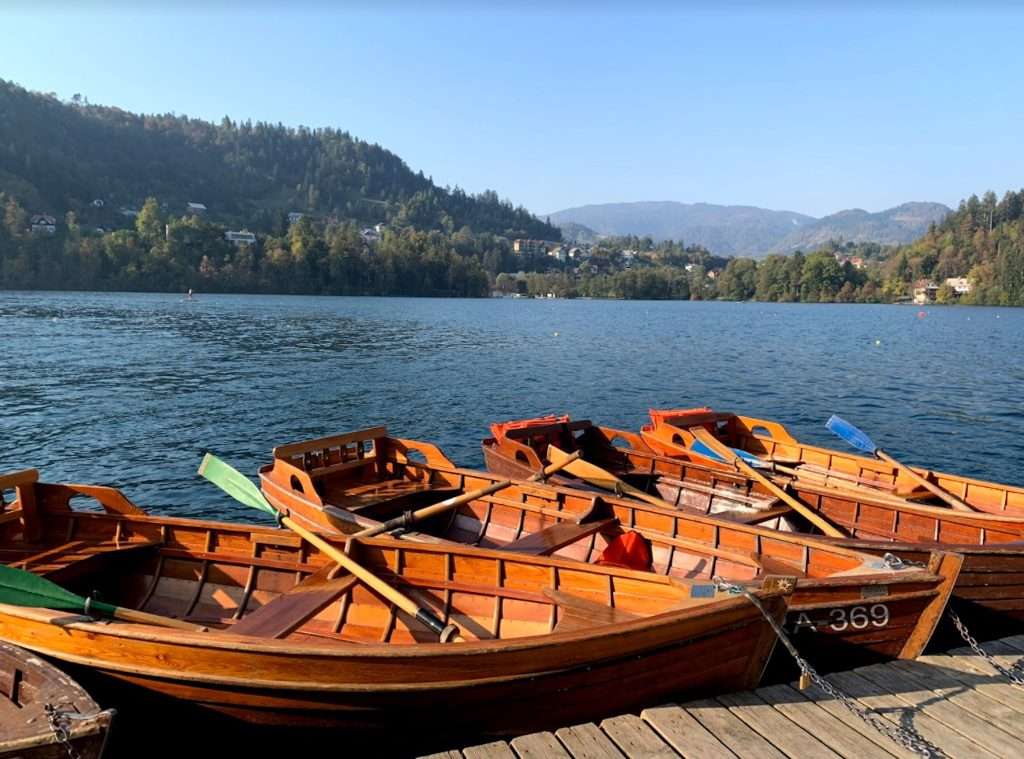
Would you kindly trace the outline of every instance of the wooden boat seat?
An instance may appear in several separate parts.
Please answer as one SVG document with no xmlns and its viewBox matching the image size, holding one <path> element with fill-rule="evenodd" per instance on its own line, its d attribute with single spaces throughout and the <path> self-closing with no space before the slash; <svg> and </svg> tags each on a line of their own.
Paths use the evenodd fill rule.
<svg viewBox="0 0 1024 759">
<path fill-rule="evenodd" d="M 352 487 L 340 484 L 335 488 L 324 482 L 324 500 L 334 506 L 356 513 L 371 507 L 401 507 L 407 505 L 422 506 L 460 494 L 461 490 L 446 484 L 433 484 L 404 480 L 390 480 Z"/>
<path fill-rule="evenodd" d="M 617 609 L 612 606 L 551 588 L 545 588 L 543 594 L 557 604 L 559 612 L 559 619 L 553 632 L 563 632 L 602 625 L 625 622 L 640 619 L 638 615 Z"/>
<path fill-rule="evenodd" d="M 307 577 L 293 588 L 248 614 L 229 628 L 231 633 L 266 638 L 284 638 L 359 582 L 355 576 L 346 573 L 339 577 L 331 578 L 332 574 L 339 568 L 335 565 L 328 565 Z"/>
<path fill-rule="evenodd" d="M 88 569 L 94 569 L 93 565 L 101 561 L 158 546 L 162 541 L 140 539 L 128 541 L 105 541 L 101 542 L 81 541 L 74 541 L 24 556 L 9 564 L 14 567 L 31 571 L 36 574 L 53 577 L 59 574 L 64 577 L 72 570 L 76 572 Z"/>
<path fill-rule="evenodd" d="M 563 547 L 618 523 L 618 519 L 611 518 L 584 523 L 559 522 L 504 545 L 499 548 L 504 551 L 534 555 L 549 555 Z"/>
</svg>

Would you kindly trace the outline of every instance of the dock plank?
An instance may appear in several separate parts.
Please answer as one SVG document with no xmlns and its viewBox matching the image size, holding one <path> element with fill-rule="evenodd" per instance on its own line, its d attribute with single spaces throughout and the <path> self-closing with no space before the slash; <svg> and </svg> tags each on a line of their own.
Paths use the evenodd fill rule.
<svg viewBox="0 0 1024 759">
<path fill-rule="evenodd" d="M 516 759 L 516 755 L 506 742 L 502 741 L 496 741 L 494 742 L 462 749 L 462 753 L 465 759 Z"/>
<path fill-rule="evenodd" d="M 871 741 L 790 686 L 782 684 L 761 688 L 755 691 L 756 695 L 795 724 L 811 734 L 827 741 L 829 748 L 846 759 L 892 759 L 896 754 Z"/>
<path fill-rule="evenodd" d="M 608 736 L 629 759 L 678 759 L 678 754 L 648 725 L 637 715 L 622 715 L 601 721 L 600 729 Z"/>
<path fill-rule="evenodd" d="M 576 759 L 622 759 L 623 755 L 608 736 L 592 723 L 557 729 L 555 734 L 567 751 Z"/>
<path fill-rule="evenodd" d="M 906 703 L 916 707 L 960 733 L 969 740 L 999 756 L 1024 756 L 1024 742 L 933 691 L 922 686 L 890 664 L 880 664 L 862 668 L 856 671 L 882 687 L 889 688 L 891 692 Z"/>
<path fill-rule="evenodd" d="M 997 755 L 990 752 L 966 738 L 962 734 L 926 713 L 918 707 L 910 705 L 887 690 L 856 672 L 842 672 L 829 675 L 827 679 L 851 696 L 858 699 L 862 704 L 876 711 L 891 722 L 905 729 L 914 731 L 927 741 L 954 759 L 974 759 L 979 756 L 988 759 Z"/>
<path fill-rule="evenodd" d="M 840 759 L 839 755 L 796 724 L 792 722 L 752 692 L 744 692 L 721 696 L 716 699 L 777 748 L 790 757 L 814 756 L 823 759 Z"/>
<path fill-rule="evenodd" d="M 938 667 L 932 666 L 916 661 L 900 661 L 892 663 L 892 667 L 922 687 L 930 690 L 978 717 L 1013 735 L 1020 728 L 1020 713 L 1008 706 L 984 695 L 976 689 L 967 687 Z"/>
<path fill-rule="evenodd" d="M 742 759 L 786 759 L 785 755 L 730 711 L 714 700 L 708 699 L 690 702 L 683 705 L 687 712 L 711 732 L 734 753 Z"/>
<path fill-rule="evenodd" d="M 450 750 L 419 757 L 419 759 L 463 759 L 463 756 L 461 752 L 457 750 Z"/>
<path fill-rule="evenodd" d="M 708 730 L 682 707 L 675 705 L 665 705 L 644 710 L 641 716 L 678 754 L 686 759 L 736 759 L 736 754 L 727 748 L 713 733 Z"/>
<path fill-rule="evenodd" d="M 816 686 L 811 685 L 803 692 L 814 704 L 847 727 L 883 750 L 891 752 L 900 759 L 918 759 L 918 755 L 896 743 L 867 723 L 848 709 L 839 701 L 832 698 Z M 866 703 L 855 702 L 857 706 L 862 709 L 870 708 Z M 797 691 L 796 683 L 792 683 L 790 687 Z"/>
<path fill-rule="evenodd" d="M 573 759 L 554 735 L 549 732 L 540 732 L 514 738 L 510 745 L 520 759 Z"/>
<path fill-rule="evenodd" d="M 946 655 L 944 656 L 928 656 L 921 659 L 924 663 L 941 668 L 949 676 L 980 693 L 1024 714 L 1024 690 L 1013 685 L 992 670 L 990 666 L 972 655 Z"/>
</svg>

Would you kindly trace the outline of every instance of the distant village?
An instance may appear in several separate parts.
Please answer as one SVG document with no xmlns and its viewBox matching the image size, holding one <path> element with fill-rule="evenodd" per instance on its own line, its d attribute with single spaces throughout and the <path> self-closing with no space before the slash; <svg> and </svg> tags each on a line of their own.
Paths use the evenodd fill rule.
<svg viewBox="0 0 1024 759">
<path fill-rule="evenodd" d="M 510 241 L 513 254 L 522 264 L 518 271 L 498 274 L 491 293 L 492 297 L 527 297 L 529 274 L 539 271 L 558 272 L 577 277 L 589 274 L 611 274 L 628 270 L 637 265 L 649 265 L 657 262 L 658 251 L 642 251 L 613 245 L 605 240 L 594 243 L 517 238 Z M 966 277 L 950 277 L 941 282 L 923 278 L 913 282 L 912 296 L 903 299 L 920 305 L 957 300 L 972 291 L 972 285 Z M 35 236 L 57 235 L 60 222 L 48 213 L 35 213 L 29 217 L 29 231 Z M 258 245 L 258 234 L 244 228 L 224 230 L 224 239 L 237 247 Z M 360 228 L 359 234 L 364 243 L 371 248 L 382 239 L 387 227 L 384 223 Z M 203 202 L 187 201 L 180 210 L 182 216 L 205 217 L 210 210 Z M 866 262 L 861 256 L 849 256 L 838 250 L 832 254 L 840 265 L 848 265 L 859 270 L 865 268 Z M 127 225 L 132 224 L 141 211 L 122 205 L 115 214 Z M 724 268 L 723 264 L 703 266 L 705 279 L 714 281 Z M 288 226 L 296 224 L 308 215 L 294 210 L 286 214 Z M 338 223 L 338 218 L 332 216 L 323 218 L 309 218 L 316 223 L 327 225 Z M 98 198 L 89 203 L 93 210 L 102 211 L 107 203 Z M 104 226 L 94 226 L 89 230 L 101 235 L 108 231 Z M 691 274 L 697 264 L 687 263 L 682 267 Z M 554 292 L 543 294 L 533 293 L 534 297 L 556 297 Z M 111 219 L 108 211 L 103 217 Z M 727 259 L 714 259 L 722 263 Z M 165 233 L 170 234 L 169 225 Z"/>
</svg>

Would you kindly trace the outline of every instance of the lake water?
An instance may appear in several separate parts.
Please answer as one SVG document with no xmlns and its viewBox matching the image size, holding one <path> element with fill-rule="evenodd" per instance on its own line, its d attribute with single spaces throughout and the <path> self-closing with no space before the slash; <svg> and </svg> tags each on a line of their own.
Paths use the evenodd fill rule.
<svg viewBox="0 0 1024 759">
<path fill-rule="evenodd" d="M 645 421 L 648 407 L 706 405 L 784 421 L 805 440 L 843 447 L 822 425 L 835 412 L 861 427 L 897 457 L 986 478 L 1024 483 L 1024 310 L 946 307 L 919 308 L 898 306 L 533 300 L 461 300 L 201 295 L 191 303 L 173 295 L 0 292 L 0 434 L 0 471 L 37 466 L 46 480 L 107 483 L 122 487 L 137 503 L 158 513 L 236 519 L 254 516 L 194 474 L 204 451 L 212 450 L 252 475 L 277 444 L 381 424 L 399 436 L 432 440 L 463 465 L 482 465 L 479 444 L 490 422 L 557 412 L 635 430 Z"/>
</svg>

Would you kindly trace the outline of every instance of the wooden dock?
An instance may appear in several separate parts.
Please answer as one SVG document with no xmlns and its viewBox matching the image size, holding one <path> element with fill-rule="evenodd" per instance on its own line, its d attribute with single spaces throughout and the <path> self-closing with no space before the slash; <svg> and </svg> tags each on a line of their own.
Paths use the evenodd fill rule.
<svg viewBox="0 0 1024 759">
<path fill-rule="evenodd" d="M 590 723 L 434 754 L 428 759 L 733 759 L 837 758 L 864 759 L 917 756 L 869 726 L 841 704 L 814 687 L 802 692 L 790 685 L 782 684 L 716 698 L 648 708 L 641 713 L 611 717 L 598 724 Z M 828 680 L 858 701 L 860 706 L 873 709 L 892 723 L 914 731 L 943 755 L 956 759 L 1024 757 L 1024 687 L 1013 685 L 967 647 L 936 655 L 870 666 L 828 676 Z M 1024 634 L 982 645 L 1006 668 L 1024 657 Z"/>
</svg>

